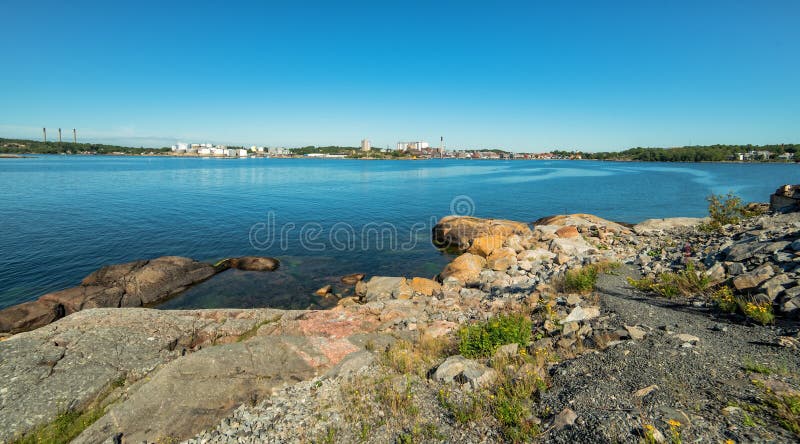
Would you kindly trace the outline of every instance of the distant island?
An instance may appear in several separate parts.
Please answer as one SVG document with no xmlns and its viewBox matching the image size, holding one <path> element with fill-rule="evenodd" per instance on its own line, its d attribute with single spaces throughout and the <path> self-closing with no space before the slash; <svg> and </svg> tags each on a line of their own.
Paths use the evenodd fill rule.
<svg viewBox="0 0 800 444">
<path fill-rule="evenodd" d="M 497 149 L 480 150 L 472 149 L 455 149 L 447 150 L 429 147 L 425 142 L 423 147 L 406 146 L 390 149 L 338 146 L 308 146 L 296 148 L 279 148 L 228 146 L 209 144 L 182 144 L 159 148 L 129 147 L 105 144 L 44 141 L 0 138 L 0 158 L 18 157 L 25 154 L 102 155 L 200 157 L 234 158 L 251 157 L 294 158 L 337 158 L 377 160 L 382 159 L 429 159 L 433 158 L 456 159 L 539 160 L 588 160 L 666 162 L 718 162 L 733 161 L 756 162 L 792 162 L 799 158 L 800 144 L 683 146 L 666 148 L 654 147 L 639 147 L 613 152 L 585 152 L 578 150 L 553 150 L 541 153 L 520 153 Z"/>
</svg>

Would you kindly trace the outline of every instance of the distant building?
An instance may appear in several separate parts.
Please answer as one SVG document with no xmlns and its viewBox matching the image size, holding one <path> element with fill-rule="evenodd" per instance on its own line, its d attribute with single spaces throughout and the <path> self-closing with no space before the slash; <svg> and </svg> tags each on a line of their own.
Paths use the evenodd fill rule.
<svg viewBox="0 0 800 444">
<path fill-rule="evenodd" d="M 422 141 L 402 141 L 397 143 L 397 150 L 400 151 L 419 150 L 426 149 L 430 147 L 428 142 Z"/>
<path fill-rule="evenodd" d="M 369 140 L 367 139 L 363 139 L 361 142 L 361 150 L 365 152 L 367 152 L 371 150 L 371 144 Z"/>
<path fill-rule="evenodd" d="M 248 150 L 244 149 L 238 149 L 237 152 L 238 157 L 247 157 L 248 155 Z"/>
</svg>

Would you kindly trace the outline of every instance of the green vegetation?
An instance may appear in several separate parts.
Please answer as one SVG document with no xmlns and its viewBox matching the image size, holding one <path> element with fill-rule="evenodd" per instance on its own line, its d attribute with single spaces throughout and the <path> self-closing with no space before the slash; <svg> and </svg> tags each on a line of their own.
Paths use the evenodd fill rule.
<svg viewBox="0 0 800 444">
<path fill-rule="evenodd" d="M 627 278 L 629 285 L 641 291 L 656 293 L 664 297 L 671 298 L 680 295 L 686 296 L 701 295 L 705 294 L 709 288 L 709 278 L 702 271 L 696 270 L 694 263 L 688 262 L 683 270 L 676 272 L 666 272 L 659 275 L 657 279 L 644 278 L 639 280 Z"/>
<path fill-rule="evenodd" d="M 413 373 L 423 377 L 429 368 L 442 357 L 452 351 L 453 345 L 447 337 L 434 338 L 428 335 L 423 334 L 418 341 L 412 342 L 401 340 L 397 341 L 387 348 L 381 356 L 382 363 L 387 366 L 402 374 Z"/>
<path fill-rule="evenodd" d="M 117 153 L 139 155 L 149 153 L 162 153 L 169 152 L 171 148 L 145 148 L 141 147 L 137 148 L 103 144 L 62 142 L 45 142 L 29 140 L 0 138 L 0 154 L 78 154 L 82 153 L 93 154 L 108 154 Z"/>
<path fill-rule="evenodd" d="M 96 407 L 83 412 L 75 411 L 65 411 L 59 415 L 50 423 L 37 428 L 19 439 L 12 441 L 13 444 L 64 444 L 68 443 L 79 434 L 103 415 L 104 409 Z"/>
<path fill-rule="evenodd" d="M 769 151 L 774 157 L 784 153 L 795 153 L 800 151 L 800 144 L 752 145 L 722 145 L 700 146 L 687 146 L 671 148 L 645 148 L 639 147 L 617 152 L 582 153 L 583 157 L 587 159 L 610 160 L 653 161 L 676 162 L 698 162 L 735 160 L 737 153 L 743 153 L 753 151 Z"/>
<path fill-rule="evenodd" d="M 744 315 L 750 319 L 763 325 L 765 325 L 773 323 L 775 317 L 773 312 L 772 303 L 764 301 L 764 302 L 749 301 L 739 300 L 739 308 Z"/>
<path fill-rule="evenodd" d="M 704 231 L 719 231 L 724 225 L 737 223 L 743 218 L 755 215 L 747 210 L 740 198 L 732 193 L 725 195 L 711 195 L 707 197 L 710 222 L 701 225 L 700 229 Z"/>
<path fill-rule="evenodd" d="M 317 154 L 332 154 L 330 155 L 340 154 L 349 155 L 356 151 L 360 151 L 360 148 L 356 147 L 330 146 L 319 147 L 315 146 L 307 146 L 305 147 L 290 149 L 291 153 L 296 155 Z"/>
<path fill-rule="evenodd" d="M 460 340 L 459 351 L 462 355 L 469 358 L 478 357 L 487 357 L 492 355 L 498 346 L 507 344 L 516 343 L 523 348 L 527 347 L 531 334 L 531 322 L 528 317 L 516 314 L 500 315 L 483 322 L 464 327 L 459 330 L 458 335 Z"/>
<path fill-rule="evenodd" d="M 596 264 L 591 264 L 580 268 L 568 270 L 565 274 L 562 287 L 564 291 L 569 292 L 588 293 L 594 290 L 597 279 L 600 274 L 619 267 L 620 263 L 606 262 L 601 262 Z"/>
<path fill-rule="evenodd" d="M 712 294 L 712 299 L 720 310 L 727 313 L 734 313 L 738 310 L 739 304 L 734 296 L 730 287 L 726 286 L 722 286 Z"/>
</svg>

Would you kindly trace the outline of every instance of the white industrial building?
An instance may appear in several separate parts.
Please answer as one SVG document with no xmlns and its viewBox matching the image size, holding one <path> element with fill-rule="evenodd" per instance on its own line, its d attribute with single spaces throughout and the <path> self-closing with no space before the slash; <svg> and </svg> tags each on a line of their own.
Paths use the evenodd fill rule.
<svg viewBox="0 0 800 444">
<path fill-rule="evenodd" d="M 430 147 L 428 142 L 422 141 L 402 141 L 397 143 L 397 151 L 420 150 L 425 149 Z"/>
</svg>

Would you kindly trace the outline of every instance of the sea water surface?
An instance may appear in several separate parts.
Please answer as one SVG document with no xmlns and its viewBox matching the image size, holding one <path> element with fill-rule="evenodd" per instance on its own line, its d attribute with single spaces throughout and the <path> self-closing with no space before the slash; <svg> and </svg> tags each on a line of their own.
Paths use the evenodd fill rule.
<svg viewBox="0 0 800 444">
<path fill-rule="evenodd" d="M 552 214 L 582 212 L 632 224 L 648 218 L 706 215 L 708 194 L 734 192 L 747 201 L 764 201 L 781 184 L 799 182 L 800 164 L 682 163 L 678 164 L 577 161 L 487 161 L 469 160 L 369 161 L 332 159 L 228 159 L 86 156 L 42 156 L 22 159 L 0 159 L 0 308 L 35 299 L 43 294 L 78 284 L 84 276 L 104 265 L 167 255 L 180 255 L 206 261 L 245 255 L 276 256 L 283 262 L 277 273 L 228 271 L 194 287 L 160 307 L 291 307 L 326 306 L 326 302 L 311 295 L 321 285 L 338 283 L 340 275 L 357 272 L 378 275 L 434 276 L 449 259 L 430 244 L 430 230 L 437 219 L 452 213 L 530 221 Z"/>
</svg>

